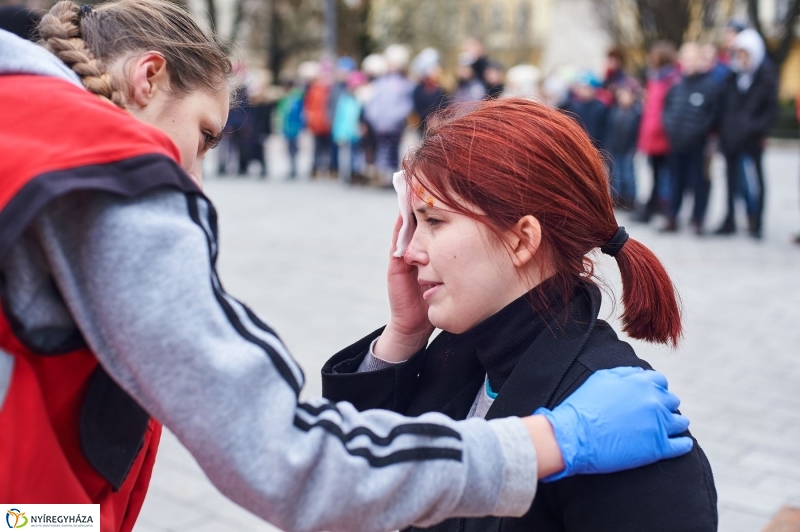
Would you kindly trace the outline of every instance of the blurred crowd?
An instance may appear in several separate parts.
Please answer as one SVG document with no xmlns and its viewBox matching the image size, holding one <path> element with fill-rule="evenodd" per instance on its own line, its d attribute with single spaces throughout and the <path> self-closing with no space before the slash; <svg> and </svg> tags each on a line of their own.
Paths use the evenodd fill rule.
<svg viewBox="0 0 800 532">
<path fill-rule="evenodd" d="M 535 65 L 521 64 L 507 69 L 488 56 L 480 39 L 465 40 L 454 71 L 445 73 L 438 50 L 427 47 L 414 56 L 406 45 L 392 44 L 381 54 L 368 55 L 359 65 L 350 57 L 301 63 L 295 74 L 278 84 L 248 82 L 241 90 L 241 104 L 231 115 L 219 162 L 221 175 L 232 170 L 245 175 L 252 163 L 257 163 L 262 176 L 268 175 L 263 141 L 273 130 L 284 137 L 291 163 L 290 178 L 297 176 L 298 137 L 305 129 L 313 139 L 312 177 L 335 177 L 346 183 L 391 187 L 391 174 L 398 169 L 404 136 L 415 130 L 420 135 L 436 116 L 435 112 L 451 106 L 461 111 L 484 99 L 522 96 L 539 98 L 573 115 L 606 159 L 611 193 L 618 209 L 632 212 L 634 220 L 645 223 L 659 219 L 663 232 L 678 232 L 684 224 L 698 236 L 707 233 L 706 214 L 711 186 L 710 169 L 712 156 L 719 151 L 726 164 L 727 214 L 709 231 L 720 236 L 737 232 L 737 209 L 744 211 L 741 219 L 752 238 L 762 238 L 766 183 L 762 161 L 766 136 L 778 115 L 778 71 L 767 55 L 765 45 L 757 31 L 735 21 L 728 23 L 720 44 L 684 42 L 679 50 L 671 42 L 657 42 L 650 48 L 646 71 L 630 72 L 622 49 L 610 49 L 604 73 L 561 67 L 543 78 Z M 633 160 L 638 153 L 646 157 L 652 172 L 648 192 L 636 190 L 640 180 Z M 681 216 L 685 196 L 692 197 L 691 212 Z"/>
<path fill-rule="evenodd" d="M 693 200 L 688 226 L 697 234 L 706 233 L 706 214 L 711 186 L 710 167 L 712 157 L 718 150 L 724 157 L 726 167 L 727 213 L 713 234 L 726 235 L 736 233 L 736 208 L 741 203 L 747 216 L 747 232 L 754 238 L 762 238 L 764 210 L 765 179 L 762 161 L 766 135 L 778 116 L 778 82 L 776 69 L 767 56 L 764 42 L 758 32 L 733 21 L 727 27 L 720 48 L 710 43 L 685 42 L 678 51 L 670 42 L 656 42 L 650 51 L 646 75 L 643 83 L 623 70 L 624 58 L 619 50 L 610 50 L 604 80 L 589 72 L 580 72 L 559 105 L 562 109 L 572 112 L 584 127 L 597 147 L 607 154 L 612 195 L 618 208 L 634 211 L 634 220 L 648 223 L 657 213 L 664 216 L 663 232 L 677 232 L 684 198 L 689 194 Z M 638 150 L 647 157 L 652 173 L 651 188 L 644 203 L 637 205 L 637 178 L 633 159 Z"/>
<path fill-rule="evenodd" d="M 540 78 L 538 69 L 531 65 L 519 65 L 508 70 L 488 57 L 480 39 L 468 39 L 464 44 L 454 74 L 447 73 L 442 69 L 440 53 L 432 48 L 424 49 L 414 56 L 408 47 L 398 44 L 389 46 L 383 53 L 368 55 L 359 65 L 350 57 L 301 62 L 293 76 L 281 79 L 278 87 L 269 87 L 248 74 L 240 91 L 240 104 L 231 114 L 219 161 L 219 174 L 248 174 L 251 164 L 257 163 L 261 175 L 266 176 L 266 162 L 262 148 L 264 139 L 274 130 L 285 138 L 290 165 L 289 179 L 297 176 L 298 139 L 304 130 L 313 138 L 312 177 L 336 177 L 346 183 L 391 187 L 391 176 L 398 169 L 404 135 L 411 130 L 423 132 L 437 112 L 453 105 L 468 110 L 471 103 L 485 99 L 514 95 L 537 95 Z"/>
</svg>

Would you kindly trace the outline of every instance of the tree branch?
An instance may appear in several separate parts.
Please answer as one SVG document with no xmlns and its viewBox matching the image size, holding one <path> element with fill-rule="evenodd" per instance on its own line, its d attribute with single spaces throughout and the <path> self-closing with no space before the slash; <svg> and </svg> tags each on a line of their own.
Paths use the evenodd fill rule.
<svg viewBox="0 0 800 532">
<path fill-rule="evenodd" d="M 782 32 L 779 46 L 772 55 L 772 59 L 779 68 L 787 58 L 793 42 L 795 38 L 795 26 L 800 15 L 800 0 L 794 0 L 782 25 Z"/>
</svg>

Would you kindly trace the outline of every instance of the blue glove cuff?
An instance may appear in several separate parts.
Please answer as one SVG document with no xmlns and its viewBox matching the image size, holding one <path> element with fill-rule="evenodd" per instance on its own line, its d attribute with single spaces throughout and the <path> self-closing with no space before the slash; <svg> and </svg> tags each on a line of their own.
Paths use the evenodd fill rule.
<svg viewBox="0 0 800 532">
<path fill-rule="evenodd" d="M 556 438 L 556 442 L 561 452 L 565 467 L 562 471 L 539 480 L 545 483 L 559 480 L 573 474 L 575 453 L 574 448 L 574 435 L 569 434 L 568 423 L 560 423 L 553 411 L 543 407 L 538 409 L 532 414 L 545 416 L 548 420 L 552 427 Z"/>
</svg>

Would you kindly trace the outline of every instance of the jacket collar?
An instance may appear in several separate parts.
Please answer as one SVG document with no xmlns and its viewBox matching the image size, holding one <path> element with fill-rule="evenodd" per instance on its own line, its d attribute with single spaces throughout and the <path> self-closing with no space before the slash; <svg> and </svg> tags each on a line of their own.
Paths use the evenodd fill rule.
<svg viewBox="0 0 800 532">
<path fill-rule="evenodd" d="M 575 294 L 567 308 L 536 338 L 519 361 L 488 412 L 486 418 L 491 419 L 516 416 L 523 412 L 532 413 L 536 408 L 549 406 L 568 371 L 577 358 L 593 330 L 600 310 L 601 296 L 599 289 L 595 285 L 588 283 L 581 283 L 576 289 Z"/>
</svg>

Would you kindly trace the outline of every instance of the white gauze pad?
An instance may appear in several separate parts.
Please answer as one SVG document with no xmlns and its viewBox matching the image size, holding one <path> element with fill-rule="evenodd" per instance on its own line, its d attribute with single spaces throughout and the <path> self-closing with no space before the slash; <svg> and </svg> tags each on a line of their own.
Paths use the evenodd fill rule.
<svg viewBox="0 0 800 532">
<path fill-rule="evenodd" d="M 399 171 L 393 174 L 393 185 L 397 193 L 400 211 L 402 219 L 402 225 L 399 232 L 396 244 L 396 248 L 393 256 L 399 258 L 403 257 L 406 250 L 411 241 L 414 231 L 411 206 L 409 194 L 409 189 L 403 171 Z"/>
</svg>

